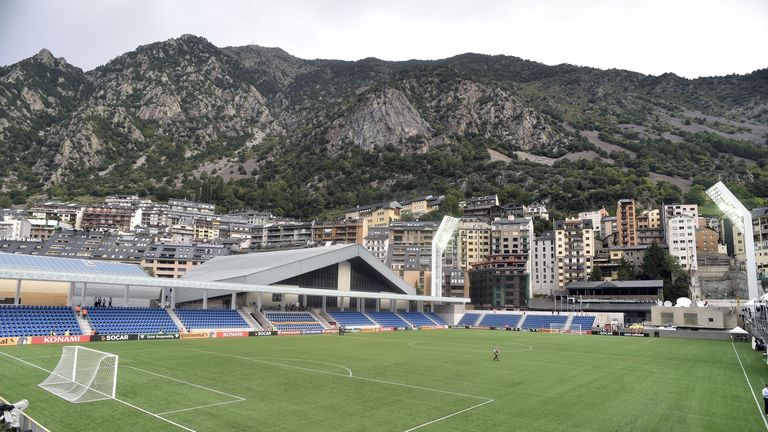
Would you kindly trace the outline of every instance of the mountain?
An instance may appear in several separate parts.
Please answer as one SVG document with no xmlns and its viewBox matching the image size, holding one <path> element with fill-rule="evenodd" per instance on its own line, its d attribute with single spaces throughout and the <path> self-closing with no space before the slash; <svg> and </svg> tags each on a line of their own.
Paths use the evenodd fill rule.
<svg viewBox="0 0 768 432">
<path fill-rule="evenodd" d="M 276 48 L 252 46 L 218 48 L 200 36 L 185 36 L 140 47 L 86 73 L 45 50 L 16 64 L 0 68 L 0 206 L 23 203 L 37 195 L 67 197 L 121 193 L 212 200 L 224 208 L 252 207 L 305 218 L 329 214 L 355 204 L 427 193 L 450 193 L 457 197 L 499 192 L 503 200 L 541 201 L 561 212 L 613 205 L 617 198 L 633 196 L 644 206 L 684 199 L 702 200 L 701 189 L 722 178 L 755 204 L 768 194 L 768 69 L 747 75 L 688 79 L 669 74 L 654 77 L 624 70 L 604 70 L 568 65 L 549 66 L 513 57 L 465 54 L 442 60 L 391 62 L 370 58 L 357 61 L 302 60 Z"/>
</svg>

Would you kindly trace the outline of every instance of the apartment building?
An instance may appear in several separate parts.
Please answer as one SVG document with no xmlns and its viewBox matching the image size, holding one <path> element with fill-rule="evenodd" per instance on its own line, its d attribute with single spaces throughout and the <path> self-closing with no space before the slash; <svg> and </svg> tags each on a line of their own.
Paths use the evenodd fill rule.
<svg viewBox="0 0 768 432">
<path fill-rule="evenodd" d="M 527 308 L 530 296 L 530 274 L 527 269 L 529 261 L 527 255 L 497 255 L 490 257 L 487 261 L 476 263 L 475 267 L 469 271 L 470 285 L 470 294 L 471 302 L 477 307 L 490 307 L 498 309 Z"/>
<path fill-rule="evenodd" d="M 601 238 L 603 232 L 601 223 L 603 219 L 609 216 L 608 211 L 604 208 L 595 211 L 583 212 L 579 212 L 577 217 L 582 220 L 589 219 L 592 223 L 593 229 L 594 227 L 596 237 Z M 612 231 L 606 234 L 614 232 Z"/>
<path fill-rule="evenodd" d="M 78 226 L 80 220 L 84 209 L 82 205 L 71 203 L 64 203 L 53 201 L 31 207 L 30 212 L 30 219 L 34 219 L 57 220 L 71 224 L 71 225 Z"/>
<path fill-rule="evenodd" d="M 364 246 L 366 237 L 368 234 L 367 223 L 365 219 L 344 219 L 333 221 L 319 222 L 314 225 L 312 229 L 312 241 L 316 244 L 334 243 L 335 244 L 349 244 L 356 243 Z"/>
<path fill-rule="evenodd" d="M 391 201 L 387 202 L 377 203 L 364 206 L 360 206 L 346 210 L 345 219 L 365 219 L 368 228 L 389 226 L 391 223 L 400 219 L 401 209 L 401 205 L 396 201 Z"/>
<path fill-rule="evenodd" d="M 751 213 L 752 219 L 752 223 L 757 271 L 757 274 L 764 278 L 768 278 L 768 207 L 753 209 Z"/>
<path fill-rule="evenodd" d="M 491 254 L 491 225 L 488 223 L 475 218 L 462 218 L 459 225 L 458 232 L 458 240 L 457 245 L 459 261 L 459 267 L 465 271 L 469 270 L 475 263 L 487 260 Z"/>
<path fill-rule="evenodd" d="M 641 214 L 637 216 L 637 228 L 640 229 L 663 228 L 662 227 L 660 210 L 656 209 L 651 210 L 644 210 Z"/>
<path fill-rule="evenodd" d="M 82 216 L 75 228 L 86 230 L 102 230 L 127 232 L 132 230 L 136 225 L 141 225 L 142 215 L 142 209 L 138 208 L 135 209 L 127 207 L 100 205 L 88 206 L 83 209 Z"/>
<path fill-rule="evenodd" d="M 618 201 L 616 215 L 617 221 L 618 245 L 626 246 L 627 245 L 638 245 L 637 232 L 636 209 L 635 201 L 632 199 L 622 199 Z"/>
<path fill-rule="evenodd" d="M 172 278 L 180 278 L 195 266 L 213 258 L 220 256 L 228 255 L 229 249 L 221 245 L 205 244 L 176 244 L 172 243 L 166 244 L 159 243 L 150 245 L 147 249 L 141 264 L 144 267 L 150 270 L 152 274 L 157 277 Z"/>
<path fill-rule="evenodd" d="M 367 235 L 364 239 L 364 247 L 383 263 L 386 263 L 387 259 L 387 254 L 389 246 L 389 228 L 387 227 L 370 228 Z"/>
<path fill-rule="evenodd" d="M 539 236 L 535 237 L 533 245 L 533 264 L 531 295 L 547 295 L 551 296 L 558 287 L 558 281 L 557 262 L 555 248 L 555 236 L 553 231 L 545 231 Z"/>
<path fill-rule="evenodd" d="M 411 222 L 395 221 L 390 224 L 389 243 L 386 263 L 390 268 L 412 286 L 423 288 L 425 293 L 431 284 L 431 246 L 438 224 L 434 222 Z"/>
<path fill-rule="evenodd" d="M 413 217 L 417 218 L 432 211 L 437 209 L 445 197 L 445 195 L 436 197 L 432 195 L 427 195 L 412 199 L 400 201 L 401 209 L 401 214 L 407 214 Z"/>
<path fill-rule="evenodd" d="M 698 217 L 687 213 L 667 217 L 665 238 L 668 249 L 670 255 L 676 258 L 681 267 L 686 270 L 696 270 L 697 266 L 696 233 L 696 229 L 698 222 Z"/>
<path fill-rule="evenodd" d="M 595 253 L 595 245 L 594 232 L 591 220 L 568 219 L 555 222 L 555 254 L 557 258 L 558 284 L 558 289 L 562 289 L 570 282 L 587 280 L 592 270 Z"/>
</svg>

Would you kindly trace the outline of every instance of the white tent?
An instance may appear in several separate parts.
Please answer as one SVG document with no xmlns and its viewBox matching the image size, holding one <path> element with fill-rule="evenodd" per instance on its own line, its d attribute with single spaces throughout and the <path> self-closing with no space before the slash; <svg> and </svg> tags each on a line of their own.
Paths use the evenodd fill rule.
<svg viewBox="0 0 768 432">
<path fill-rule="evenodd" d="M 730 335 L 731 334 L 745 335 L 749 333 L 737 325 L 736 327 L 729 331 Z"/>
</svg>

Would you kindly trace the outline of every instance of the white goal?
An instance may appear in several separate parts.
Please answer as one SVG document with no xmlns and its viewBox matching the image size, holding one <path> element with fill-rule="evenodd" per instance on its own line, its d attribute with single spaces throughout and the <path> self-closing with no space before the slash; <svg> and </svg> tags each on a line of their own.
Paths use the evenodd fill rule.
<svg viewBox="0 0 768 432">
<path fill-rule="evenodd" d="M 582 334 L 581 324 L 571 324 L 568 330 L 565 329 L 565 324 L 556 324 L 550 323 L 550 333 L 565 334 Z"/>
<path fill-rule="evenodd" d="M 72 403 L 80 403 L 115 398 L 117 379 L 118 356 L 114 354 L 103 352 L 80 346 L 65 346 L 58 364 L 49 377 L 39 384 L 40 387 Z"/>
</svg>

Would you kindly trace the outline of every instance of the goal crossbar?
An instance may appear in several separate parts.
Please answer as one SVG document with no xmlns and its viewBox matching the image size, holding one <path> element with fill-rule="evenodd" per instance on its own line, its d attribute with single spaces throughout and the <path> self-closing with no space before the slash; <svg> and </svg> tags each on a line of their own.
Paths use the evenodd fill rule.
<svg viewBox="0 0 768 432">
<path fill-rule="evenodd" d="M 117 355 L 79 346 L 64 346 L 58 364 L 49 377 L 39 384 L 40 387 L 60 397 L 73 403 L 80 403 L 115 398 L 117 379 L 118 359 Z"/>
<path fill-rule="evenodd" d="M 565 334 L 583 334 L 581 324 L 571 324 L 567 330 L 565 324 L 558 324 L 550 323 L 550 333 Z"/>
</svg>

